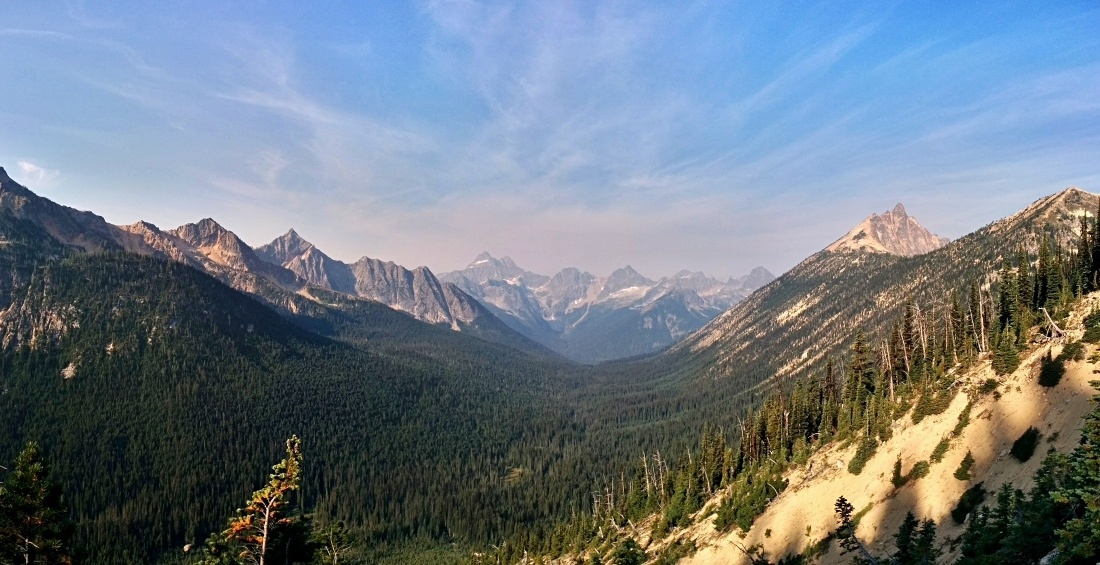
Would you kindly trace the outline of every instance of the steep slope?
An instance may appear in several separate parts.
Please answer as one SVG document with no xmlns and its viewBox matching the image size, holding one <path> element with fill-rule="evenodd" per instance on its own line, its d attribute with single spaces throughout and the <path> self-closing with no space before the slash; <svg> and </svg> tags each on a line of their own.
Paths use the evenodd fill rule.
<svg viewBox="0 0 1100 565">
<path fill-rule="evenodd" d="M 606 277 L 598 277 L 575 268 L 565 268 L 551 278 L 519 268 L 510 258 L 497 259 L 483 252 L 466 269 L 441 275 L 441 280 L 452 282 L 489 309 L 513 329 L 542 344 L 575 360 L 590 363 L 649 354 L 664 348 L 701 327 L 715 316 L 742 299 L 759 285 L 768 283 L 775 277 L 761 266 L 742 278 L 721 282 L 698 272 L 684 271 L 654 282 L 627 265 Z"/>
<path fill-rule="evenodd" d="M 893 210 L 878 214 L 873 214 L 851 230 L 843 237 L 827 247 L 827 251 L 856 251 L 877 252 L 905 256 L 921 255 L 938 249 L 949 243 L 948 239 L 936 235 L 928 231 L 915 218 L 909 217 L 903 205 L 899 203 Z"/>
<path fill-rule="evenodd" d="M 691 367 L 703 368 L 702 378 L 715 381 L 707 396 L 714 399 L 740 395 L 771 379 L 797 376 L 822 365 L 826 357 L 836 357 L 859 328 L 868 333 L 883 333 L 886 324 L 897 318 L 908 299 L 918 304 L 942 303 L 942 298 L 957 292 L 964 303 L 972 282 L 984 289 L 1005 258 L 1013 259 L 1021 246 L 1034 255 L 1044 234 L 1066 246 L 1071 242 L 1080 225 L 1076 219 L 1097 209 L 1098 196 L 1073 188 L 1039 200 L 1017 214 L 994 223 L 928 254 L 911 257 L 859 250 L 822 251 L 810 257 L 675 346 L 662 362 L 679 367 L 689 380 L 698 379 Z M 921 314 L 936 319 L 944 317 L 945 307 Z"/>
<path fill-rule="evenodd" d="M 880 447 L 858 476 L 845 470 L 857 446 L 830 446 L 787 474 L 790 486 L 771 503 L 747 533 L 716 532 L 712 520 L 704 518 L 721 500 L 718 496 L 699 515 L 700 523 L 653 546 L 654 552 L 672 542 L 692 540 L 700 551 L 679 562 L 685 565 L 752 564 L 741 548 L 759 546 L 769 559 L 792 558 L 808 550 L 838 528 L 833 505 L 838 496 L 845 496 L 862 515 L 855 533 L 874 555 L 885 556 L 894 552 L 894 537 L 907 511 L 937 524 L 936 548 L 943 553 L 939 563 L 953 563 L 959 555 L 957 542 L 966 527 L 950 514 L 968 488 L 981 483 L 986 491 L 993 494 L 1005 483 L 1026 491 L 1033 487 L 1047 448 L 1065 454 L 1077 447 L 1084 418 L 1095 406 L 1093 381 L 1098 365 L 1092 361 L 1069 362 L 1060 383 L 1051 388 L 1040 386 L 1037 377 L 1044 356 L 1058 357 L 1063 345 L 1050 343 L 1034 348 L 1014 374 L 997 378 L 987 362 L 955 378 L 959 389 L 970 393 L 957 395 L 943 414 L 930 416 L 915 424 L 908 416 L 894 423 L 891 439 Z M 940 462 L 932 461 L 929 474 L 896 488 L 890 480 L 896 460 L 906 473 L 920 461 L 926 462 L 944 437 L 951 441 Z M 1034 456 L 1022 464 L 1009 454 L 1013 444 L 1030 426 L 1039 430 L 1044 440 Z M 1085 300 L 1065 324 L 1069 342 L 1082 337 L 1081 318 L 1100 306 L 1100 295 L 1094 293 Z M 854 553 L 843 551 L 836 542 L 825 542 L 824 551 L 814 562 L 827 565 L 851 563 Z M 968 452 L 975 458 L 967 481 L 953 476 Z M 1094 360 L 1092 345 L 1083 356 Z M 992 494 L 986 503 L 994 504 Z"/>
<path fill-rule="evenodd" d="M 158 552 L 195 542 L 222 523 L 276 453 L 279 440 L 295 432 L 305 439 L 310 462 L 309 503 L 398 542 L 409 529 L 434 524 L 469 542 L 508 524 L 509 502 L 517 496 L 495 486 L 483 463 L 531 460 L 521 445 L 543 433 L 528 425 L 549 418 L 557 424 L 545 428 L 562 430 L 568 417 L 545 399 L 565 383 L 554 366 L 449 331 L 431 329 L 455 337 L 443 363 L 430 353 L 408 350 L 397 356 L 345 347 L 304 332 L 260 304 L 185 266 L 127 255 L 98 256 L 79 255 L 39 268 L 32 283 L 19 289 L 0 321 L 4 333 L 33 330 L 37 338 L 22 341 L 37 347 L 0 350 L 0 426 L 0 456 L 8 460 L 25 440 L 38 440 L 57 462 L 55 472 L 66 481 L 66 493 L 80 516 L 81 538 L 100 563 L 150 563 Z M 442 501 L 459 511 L 476 491 L 480 507 L 463 518 L 432 510 Z M 399 514 L 386 505 L 393 500 L 403 501 Z"/>
</svg>

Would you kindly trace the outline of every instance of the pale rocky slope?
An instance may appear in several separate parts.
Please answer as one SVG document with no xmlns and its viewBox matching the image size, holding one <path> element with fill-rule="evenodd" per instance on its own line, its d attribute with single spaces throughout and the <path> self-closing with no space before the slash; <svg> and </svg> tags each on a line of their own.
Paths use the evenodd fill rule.
<svg viewBox="0 0 1100 565">
<path fill-rule="evenodd" d="M 790 486 L 773 501 L 745 537 L 735 531 L 720 534 L 714 530 L 712 513 L 721 499 L 717 496 L 697 516 L 698 523 L 648 547 L 651 555 L 675 539 L 691 539 L 699 546 L 697 554 L 680 562 L 687 565 L 747 564 L 751 562 L 740 548 L 761 545 L 771 560 L 801 552 L 837 528 L 833 506 L 838 496 L 845 496 L 858 511 L 870 506 L 856 533 L 876 556 L 891 553 L 894 536 L 906 513 L 911 511 L 920 519 L 933 519 L 938 525 L 937 543 L 945 550 L 940 563 L 952 563 L 958 556 L 948 542 L 962 534 L 964 526 L 955 524 L 949 514 L 967 487 L 982 481 L 991 494 L 1006 483 L 1028 491 L 1048 447 L 1068 454 L 1078 443 L 1083 416 L 1093 408 L 1090 400 L 1097 392 L 1088 382 L 1096 378 L 1097 365 L 1085 361 L 1068 363 L 1061 383 L 1052 389 L 1037 385 L 1038 363 L 1049 349 L 1057 356 L 1062 345 L 1044 344 L 1030 350 L 1015 373 L 999 379 L 1000 399 L 991 393 L 984 396 L 971 408 L 970 422 L 940 463 L 932 464 L 930 475 L 895 489 L 891 483 L 894 462 L 900 455 L 905 473 L 917 462 L 928 459 L 940 439 L 949 436 L 968 400 L 966 393 L 957 395 L 947 411 L 914 424 L 907 415 L 895 423 L 893 438 L 882 445 L 858 477 L 846 471 L 857 446 L 840 449 L 835 445 L 813 455 L 808 464 L 787 474 Z M 1044 434 L 1034 456 L 1023 465 L 1007 454 L 1012 444 L 1031 425 Z M 1100 292 L 1084 299 L 1069 323 L 1071 340 L 1081 337 L 1080 317 L 1100 306 Z M 960 387 L 973 388 L 990 378 L 996 378 L 987 361 L 959 378 Z M 959 481 L 952 475 L 969 448 L 976 460 L 970 482 Z M 818 562 L 825 564 L 850 564 L 853 555 L 844 553 L 835 541 Z M 1097 348 L 1088 346 L 1086 358 Z"/>
</svg>

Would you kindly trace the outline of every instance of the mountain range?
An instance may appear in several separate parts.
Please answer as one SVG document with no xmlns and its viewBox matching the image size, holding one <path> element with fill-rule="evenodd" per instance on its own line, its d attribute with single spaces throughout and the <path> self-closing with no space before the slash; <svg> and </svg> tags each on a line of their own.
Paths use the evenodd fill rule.
<svg viewBox="0 0 1100 565">
<path fill-rule="evenodd" d="M 287 434 L 301 432 L 311 447 L 305 498 L 323 514 L 353 523 L 380 546 L 433 540 L 455 552 L 515 541 L 592 503 L 592 485 L 626 486 L 610 479 L 646 454 L 674 459 L 697 441 L 700 428 L 737 430 L 743 411 L 798 377 L 816 377 L 832 359 L 842 367 L 858 334 L 882 344 L 904 313 L 942 330 L 956 300 L 974 321 L 989 322 L 1006 272 L 1019 256 L 1035 261 L 1051 243 L 1072 255 L 1082 219 L 1096 213 L 1098 196 L 1073 188 L 1040 199 L 1020 212 L 949 243 L 927 231 L 901 207 L 869 218 L 842 238 L 769 283 L 766 271 L 725 282 L 686 272 L 654 282 L 628 267 L 601 278 L 570 268 L 546 277 L 485 254 L 461 271 L 440 276 L 370 259 L 346 265 L 327 256 L 292 231 L 255 250 L 211 219 L 165 231 L 146 223 L 115 227 L 94 214 L 56 204 L 11 181 L 0 168 L 0 425 L 11 433 L 0 439 L 0 458 L 10 459 L 25 440 L 39 440 L 56 459 L 85 541 L 94 541 L 98 563 L 146 562 L 218 529 Z M 660 354 L 590 367 L 567 362 L 515 328 L 543 323 L 562 340 L 636 325 L 647 308 L 670 296 L 701 311 L 757 285 L 756 290 Z M 583 319 L 615 306 L 620 313 L 597 326 Z M 387 562 L 411 562 L 401 553 Z M 132 531 L 155 532 L 137 540 Z"/>
<path fill-rule="evenodd" d="M 529 338 L 572 359 L 584 362 L 596 362 L 648 354 L 661 350 L 700 328 L 716 316 L 775 278 L 766 268 L 758 267 L 743 277 L 721 281 L 699 272 L 684 271 L 655 281 L 644 276 L 628 265 L 602 278 L 575 268 L 566 268 L 549 277 L 520 268 L 510 257 L 496 258 L 483 252 L 464 269 L 441 274 L 439 279 L 454 284 L 479 301 L 510 327 Z"/>
</svg>

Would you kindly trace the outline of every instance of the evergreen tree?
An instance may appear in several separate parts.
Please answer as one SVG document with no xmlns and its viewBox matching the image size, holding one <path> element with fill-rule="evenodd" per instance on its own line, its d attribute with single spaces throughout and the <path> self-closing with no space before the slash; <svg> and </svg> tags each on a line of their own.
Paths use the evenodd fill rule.
<svg viewBox="0 0 1100 565">
<path fill-rule="evenodd" d="M 301 445 L 297 436 L 293 436 L 286 441 L 286 458 L 274 466 L 267 485 L 254 492 L 244 508 L 238 510 L 238 515 L 230 520 L 227 528 L 219 537 L 207 542 L 208 556 L 207 565 L 225 563 L 227 557 L 232 557 L 234 552 L 239 561 L 256 565 L 268 563 L 295 563 L 312 560 L 312 548 L 309 539 L 308 519 L 292 511 L 291 494 L 300 488 L 301 468 Z"/>
<path fill-rule="evenodd" d="M 0 561 L 11 563 L 71 563 L 72 559 L 69 545 L 72 529 L 67 518 L 68 512 L 62 502 L 61 486 L 50 478 L 49 466 L 36 443 L 30 441 L 17 457 L 11 473 L 0 486 Z"/>
</svg>

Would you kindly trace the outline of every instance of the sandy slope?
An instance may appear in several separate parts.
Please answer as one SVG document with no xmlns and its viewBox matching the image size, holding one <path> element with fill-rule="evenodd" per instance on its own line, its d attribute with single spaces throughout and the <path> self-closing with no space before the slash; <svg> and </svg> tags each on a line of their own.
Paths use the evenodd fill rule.
<svg viewBox="0 0 1100 565">
<path fill-rule="evenodd" d="M 938 542 L 945 547 L 944 563 L 953 562 L 957 554 L 949 551 L 948 539 L 961 535 L 963 528 L 954 524 L 949 513 L 967 487 L 981 480 L 991 493 L 1007 482 L 1027 491 L 1048 447 L 1069 453 L 1077 444 L 1083 416 L 1090 410 L 1095 366 L 1086 362 L 1068 364 L 1066 375 L 1058 386 L 1049 390 L 1037 385 L 1038 361 L 1050 347 L 1057 356 L 1061 345 L 1043 345 L 1030 352 L 1016 373 L 1002 379 L 1000 399 L 988 394 L 973 406 L 969 424 L 940 464 L 933 464 L 929 476 L 895 490 L 890 481 L 895 461 L 900 453 L 905 474 L 916 462 L 928 459 L 940 439 L 950 434 L 967 402 L 966 394 L 958 394 L 945 414 L 929 417 L 916 426 L 907 416 L 895 424 L 894 437 L 881 447 L 858 477 L 845 470 L 855 446 L 842 451 L 832 448 L 815 454 L 806 467 L 790 474 L 790 487 L 771 504 L 744 539 L 735 533 L 717 534 L 710 519 L 672 538 L 693 538 L 700 549 L 692 558 L 680 562 L 693 565 L 749 563 L 739 546 L 747 548 L 760 543 L 772 560 L 801 551 L 836 527 L 833 505 L 838 496 L 846 496 L 858 511 L 871 505 L 856 533 L 879 556 L 890 552 L 894 534 L 908 510 L 922 519 L 934 519 L 938 525 Z M 1007 454 L 1013 442 L 1032 424 L 1042 431 L 1043 437 L 1034 457 L 1023 465 Z M 969 448 L 976 460 L 970 483 L 957 480 L 952 475 Z M 849 563 L 852 555 L 842 555 L 835 541 L 820 563 Z M 987 363 L 964 378 L 974 385 L 994 376 Z M 1079 326 L 1080 315 L 1099 302 L 1094 294 L 1068 325 Z"/>
</svg>

